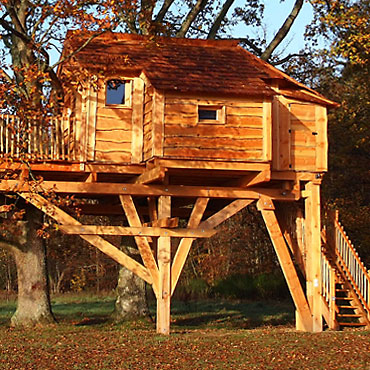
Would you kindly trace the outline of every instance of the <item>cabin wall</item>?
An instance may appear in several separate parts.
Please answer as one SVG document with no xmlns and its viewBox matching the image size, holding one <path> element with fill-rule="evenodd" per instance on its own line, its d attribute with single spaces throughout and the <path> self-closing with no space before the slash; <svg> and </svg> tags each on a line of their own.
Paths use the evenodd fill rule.
<svg viewBox="0 0 370 370">
<path fill-rule="evenodd" d="M 271 101 L 265 101 L 261 98 L 239 99 L 207 99 L 196 97 L 186 97 L 175 95 L 166 95 L 164 101 L 163 157 L 170 158 L 245 161 L 271 161 Z M 198 116 L 198 107 L 219 109 L 218 119 L 214 121 L 208 120 L 200 120 Z"/>
<path fill-rule="evenodd" d="M 318 172 L 327 171 L 327 129 L 326 108 L 316 104 L 289 99 L 279 96 L 274 98 L 273 111 L 273 170 L 288 170 Z"/>
</svg>

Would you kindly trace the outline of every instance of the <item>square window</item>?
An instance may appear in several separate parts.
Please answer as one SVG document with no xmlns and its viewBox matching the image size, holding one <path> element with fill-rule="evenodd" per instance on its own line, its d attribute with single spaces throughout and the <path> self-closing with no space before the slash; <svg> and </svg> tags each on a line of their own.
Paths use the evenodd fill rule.
<svg viewBox="0 0 370 370">
<path fill-rule="evenodd" d="M 200 108 L 198 111 L 198 119 L 201 120 L 217 120 L 217 109 L 208 109 Z"/>
<path fill-rule="evenodd" d="M 222 106 L 204 105 L 206 106 L 198 106 L 198 122 L 204 123 L 215 124 L 224 124 L 225 122 L 225 108 L 226 107 Z"/>
<path fill-rule="evenodd" d="M 106 105 L 129 105 L 129 101 L 130 89 L 129 91 L 130 82 L 128 81 L 117 79 L 111 79 L 106 82 Z"/>
</svg>

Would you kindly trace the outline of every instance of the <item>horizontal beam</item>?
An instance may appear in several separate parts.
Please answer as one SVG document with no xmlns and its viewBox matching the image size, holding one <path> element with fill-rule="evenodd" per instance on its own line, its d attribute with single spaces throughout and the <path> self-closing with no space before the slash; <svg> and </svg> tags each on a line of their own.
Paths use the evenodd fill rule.
<svg viewBox="0 0 370 370">
<path fill-rule="evenodd" d="M 39 184 L 36 188 L 31 184 L 15 180 L 2 180 L 0 183 L 0 191 L 5 192 L 39 192 L 52 191 L 58 193 L 92 195 L 122 195 L 145 196 L 162 196 L 185 197 L 199 197 L 229 199 L 258 199 L 262 196 L 268 197 L 274 200 L 285 201 L 293 201 L 297 199 L 296 195 L 285 189 L 260 188 L 246 189 L 231 187 L 188 186 L 174 185 L 148 185 L 136 184 L 114 183 L 96 183 L 74 182 L 63 182 L 45 181 Z"/>
<path fill-rule="evenodd" d="M 157 227 L 132 227 L 110 226 L 84 225 L 61 225 L 57 227 L 66 234 L 81 235 L 113 235 L 130 236 L 171 237 L 198 238 L 207 238 L 216 234 L 217 230 L 199 229 L 194 228 L 190 229 L 169 229 Z"/>
<path fill-rule="evenodd" d="M 154 162 L 155 165 L 165 167 L 171 169 L 171 168 L 178 169 L 203 169 L 222 170 L 245 171 L 262 171 L 270 169 L 270 163 L 255 163 L 251 162 L 247 163 L 234 161 L 213 161 L 209 160 L 205 161 L 197 160 L 184 160 L 162 159 L 155 159 Z"/>
</svg>

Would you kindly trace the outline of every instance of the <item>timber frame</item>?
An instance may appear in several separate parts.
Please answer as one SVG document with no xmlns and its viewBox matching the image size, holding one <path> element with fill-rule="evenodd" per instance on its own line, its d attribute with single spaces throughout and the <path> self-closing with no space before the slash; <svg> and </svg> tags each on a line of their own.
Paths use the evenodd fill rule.
<svg viewBox="0 0 370 370">
<path fill-rule="evenodd" d="M 0 115 L 0 193 L 19 196 L 52 218 L 62 232 L 78 235 L 150 284 L 157 300 L 157 332 L 163 334 L 170 333 L 170 302 L 193 242 L 198 238 L 210 237 L 216 233 L 218 225 L 255 202 L 265 222 L 295 305 L 297 329 L 314 332 L 323 331 L 323 318 L 333 326 L 322 300 L 320 185 L 322 177 L 327 170 L 327 109 L 338 105 L 240 48 L 235 41 L 219 41 L 158 38 L 154 43 L 150 37 L 108 33 L 97 37 L 59 67 L 58 74 L 77 74 L 82 69 L 90 75 L 69 88 L 61 116 L 51 118 L 46 127 L 34 122 L 24 122 L 14 115 Z M 81 214 L 121 216 L 122 226 L 83 225 L 75 216 L 71 207 L 58 205 L 51 199 L 56 196 L 72 196 Z M 142 261 L 137 262 L 103 237 L 110 235 L 134 236 Z M 117 105 L 107 101 L 109 82 L 113 80 L 124 86 L 124 95 Z M 67 53 L 79 49 L 90 35 L 75 36 L 63 47 Z"/>
<path fill-rule="evenodd" d="M 320 245 L 312 236 L 320 234 L 320 209 L 319 194 L 320 180 L 311 174 L 305 173 L 294 174 L 281 172 L 271 173 L 263 167 L 257 172 L 253 166 L 241 164 L 228 171 L 226 164 L 209 162 L 193 163 L 196 168 L 189 171 L 200 170 L 204 175 L 211 172 L 213 176 L 225 178 L 225 171 L 230 172 L 226 178 L 224 186 L 206 185 L 174 185 L 178 180 L 178 168 L 186 167 L 187 172 L 191 164 L 183 162 L 158 161 L 148 168 L 128 167 L 126 174 L 122 166 L 116 176 L 124 174 L 124 179 L 130 178 L 129 182 L 99 182 L 102 173 L 91 172 L 83 175 L 77 170 L 78 177 L 86 181 L 77 181 L 73 172 L 66 173 L 64 164 L 59 169 L 71 181 L 51 181 L 58 177 L 57 164 L 47 172 L 38 163 L 30 169 L 36 174 L 41 170 L 47 180 L 36 184 L 28 180 L 26 170 L 19 169 L 19 180 L 0 180 L 0 191 L 18 195 L 54 220 L 62 232 L 79 236 L 140 277 L 152 287 L 157 301 L 157 332 L 163 334 L 170 334 L 170 302 L 192 244 L 198 238 L 207 238 L 217 233 L 217 226 L 244 208 L 255 202 L 265 222 L 295 304 L 297 316 L 297 329 L 307 331 L 322 331 L 322 320 L 320 286 L 320 257 Z M 288 204 L 297 204 L 304 201 L 305 243 L 304 249 L 297 248 L 296 253 L 306 253 L 304 271 L 306 278 L 306 292 L 301 284 L 295 263 L 299 259 L 293 252 L 291 242 L 282 226 L 281 212 L 275 209 L 275 203 L 281 208 Z M 83 213 L 121 215 L 126 226 L 110 226 L 84 225 L 71 215 L 71 209 L 57 206 L 49 198 L 50 193 L 64 196 L 73 194 L 76 200 L 81 199 L 80 207 Z M 141 257 L 141 263 L 134 260 L 105 239 L 106 235 L 128 235 L 134 237 Z M 179 228 L 179 219 L 186 220 L 186 228 Z M 201 177 L 193 177 L 194 181 L 207 182 Z M 173 238 L 180 241 L 174 249 Z M 86 198 L 94 201 L 84 204 Z"/>
</svg>

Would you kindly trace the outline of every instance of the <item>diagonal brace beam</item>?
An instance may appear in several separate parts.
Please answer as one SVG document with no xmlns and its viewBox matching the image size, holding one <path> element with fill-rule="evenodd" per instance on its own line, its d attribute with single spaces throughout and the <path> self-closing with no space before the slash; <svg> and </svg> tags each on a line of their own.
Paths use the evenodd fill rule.
<svg viewBox="0 0 370 370">
<path fill-rule="evenodd" d="M 196 238 L 182 238 L 180 242 L 173 260 L 171 271 L 171 296 L 174 291 L 176 286 L 190 249 L 193 242 Z M 187 228 L 197 228 L 203 216 L 205 210 L 207 206 L 209 198 L 198 198 L 196 201 L 188 222 Z"/>
<path fill-rule="evenodd" d="M 126 268 L 134 273 L 148 283 L 152 285 L 153 281 L 152 278 L 147 269 L 139 263 L 121 251 L 112 244 L 99 236 L 93 235 L 80 235 L 80 237 L 94 246 Z M 19 193 L 19 195 L 32 205 L 39 209 L 62 225 L 65 224 L 81 226 L 82 224 L 74 218 L 38 194 L 32 193 Z"/>
<path fill-rule="evenodd" d="M 276 217 L 272 200 L 268 198 L 261 198 L 257 204 L 258 209 L 261 213 L 265 223 L 278 258 L 281 267 L 298 313 L 305 331 L 312 331 L 312 315 L 305 295 L 292 260 L 287 246 Z"/>
<path fill-rule="evenodd" d="M 153 283 L 153 290 L 157 297 L 159 290 L 159 271 L 147 238 L 143 237 L 135 236 L 135 240 L 137 245 L 140 252 L 141 257 L 146 267 L 149 271 L 152 277 Z M 131 227 L 142 227 L 142 224 L 136 209 L 135 205 L 131 196 L 129 195 L 119 195 L 122 207 L 126 215 L 128 222 Z"/>
</svg>

